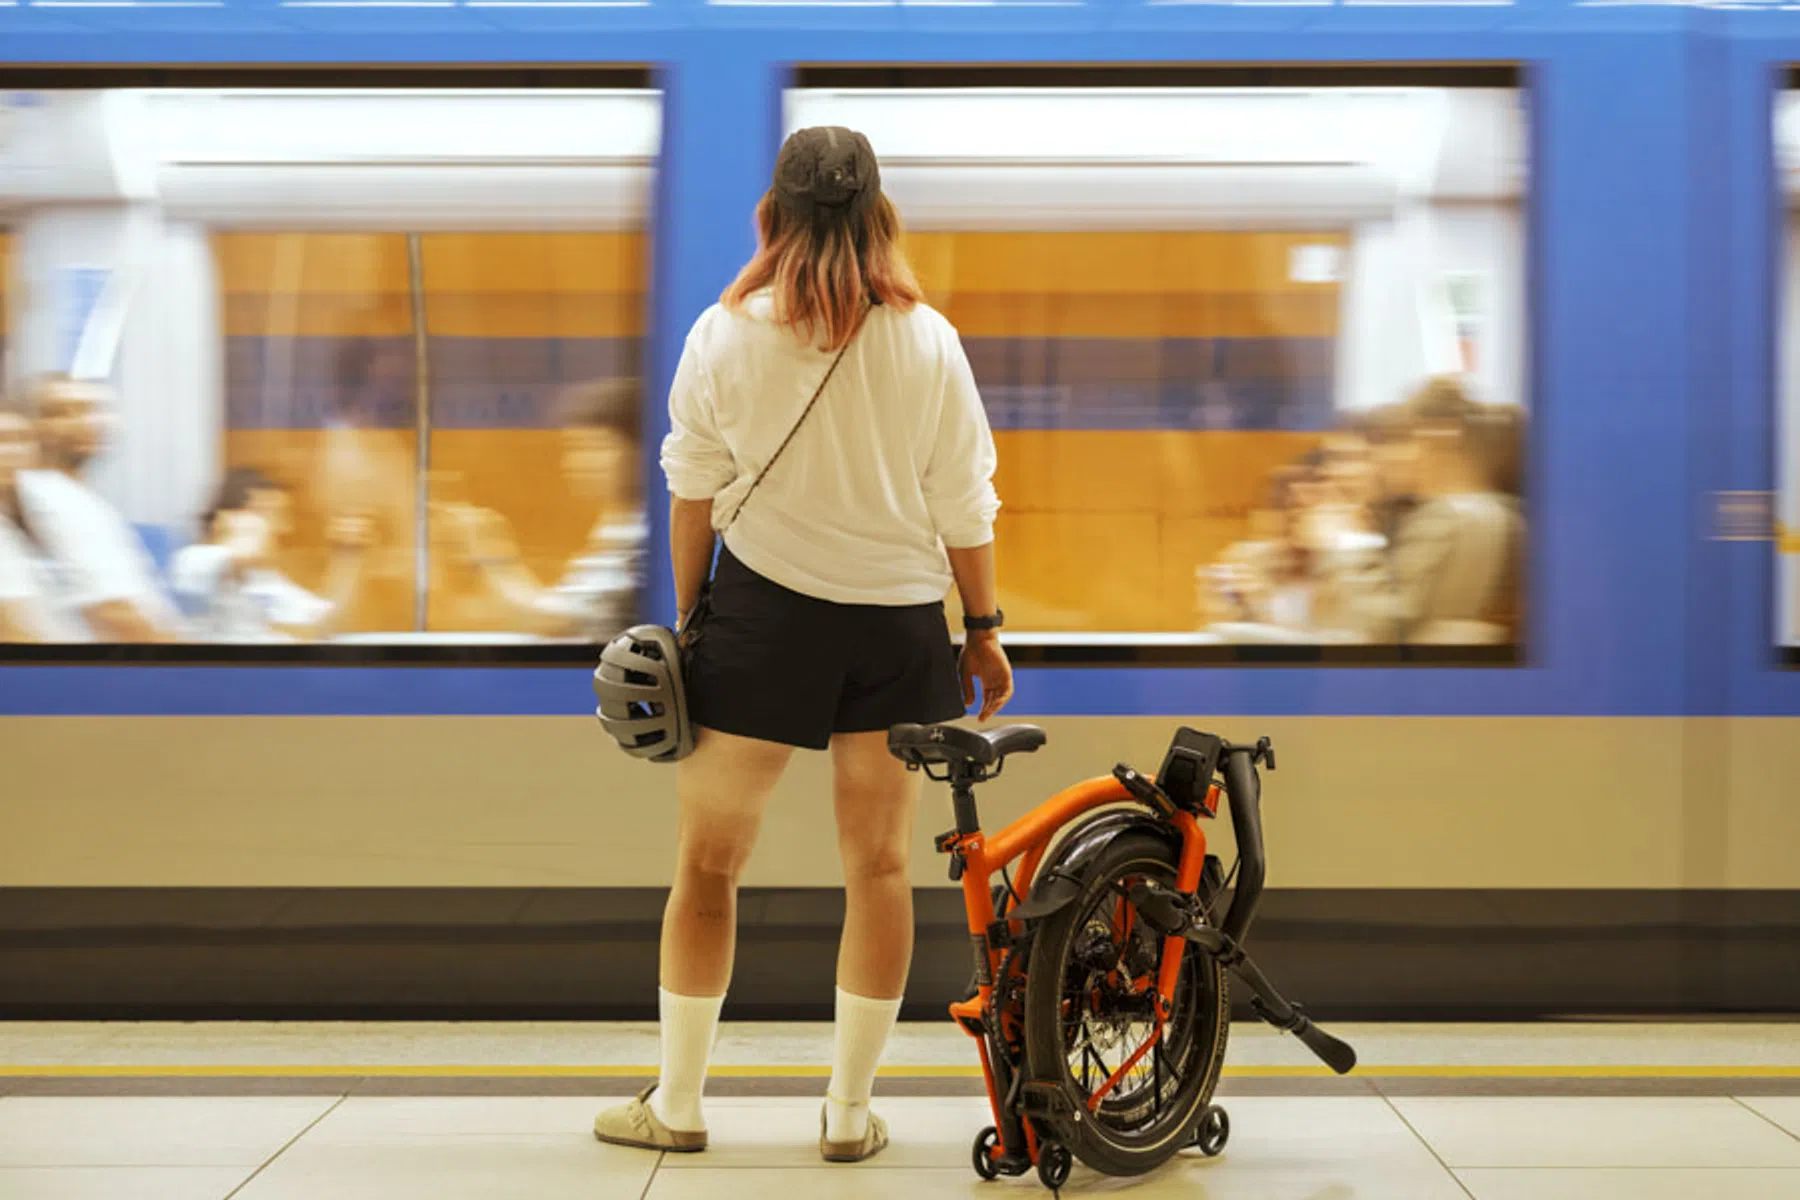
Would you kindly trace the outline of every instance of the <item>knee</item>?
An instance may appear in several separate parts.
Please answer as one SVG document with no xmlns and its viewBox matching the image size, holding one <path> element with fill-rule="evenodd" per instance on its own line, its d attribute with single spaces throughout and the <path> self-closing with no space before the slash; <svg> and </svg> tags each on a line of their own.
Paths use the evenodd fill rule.
<svg viewBox="0 0 1800 1200">
<path fill-rule="evenodd" d="M 735 884 L 746 866 L 752 846 L 752 838 L 740 831 L 726 827 L 686 831 L 680 839 L 679 854 L 679 867 L 687 877 L 717 883 Z"/>
<path fill-rule="evenodd" d="M 910 880 L 910 860 L 909 847 L 903 843 L 888 844 L 845 846 L 843 854 L 843 864 L 847 886 L 905 886 Z"/>
</svg>

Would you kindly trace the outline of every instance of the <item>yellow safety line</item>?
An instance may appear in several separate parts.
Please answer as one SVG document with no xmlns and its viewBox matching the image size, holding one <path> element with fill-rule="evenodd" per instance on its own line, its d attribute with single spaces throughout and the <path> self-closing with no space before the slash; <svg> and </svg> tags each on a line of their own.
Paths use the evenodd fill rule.
<svg viewBox="0 0 1800 1200">
<path fill-rule="evenodd" d="M 329 1077 L 467 1078 L 650 1078 L 658 1071 L 650 1065 L 493 1064 L 303 1064 L 0 1064 L 0 1077 L 119 1078 L 284 1078 Z M 1800 1079 L 1800 1065 L 1681 1065 L 1367 1064 L 1355 1069 L 1358 1076 L 1434 1078 L 1608 1079 L 1719 1078 L 1732 1079 Z M 811 1065 L 723 1065 L 710 1069 L 714 1077 L 757 1078 L 825 1078 L 830 1069 Z M 1333 1076 L 1325 1066 L 1227 1065 L 1222 1074 L 1237 1078 L 1312 1078 Z M 980 1068 L 972 1065 L 897 1065 L 880 1068 L 879 1075 L 889 1078 L 980 1078 Z"/>
</svg>

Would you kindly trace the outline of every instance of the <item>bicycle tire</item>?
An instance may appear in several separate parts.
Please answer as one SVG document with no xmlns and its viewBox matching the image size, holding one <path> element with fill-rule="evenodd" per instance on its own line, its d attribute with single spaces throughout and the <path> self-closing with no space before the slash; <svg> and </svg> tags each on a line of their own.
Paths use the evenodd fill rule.
<svg viewBox="0 0 1800 1200">
<path fill-rule="evenodd" d="M 1081 1119 L 1047 1118 L 1054 1137 L 1090 1168 L 1113 1177 L 1146 1174 L 1192 1143 L 1194 1129 L 1209 1106 L 1222 1066 L 1230 1022 L 1227 976 L 1216 960 L 1189 946 L 1174 1010 L 1166 1027 L 1183 1069 L 1162 1110 L 1147 1122 L 1135 1119 L 1117 1092 Z M 1096 907 L 1125 879 L 1152 878 L 1173 886 L 1178 866 L 1177 852 L 1165 839 L 1127 831 L 1098 853 L 1083 876 L 1079 896 L 1047 919 L 1036 933 L 1026 984 L 1024 1040 L 1032 1079 L 1054 1082 L 1076 1108 L 1085 1108 L 1092 1093 L 1071 1074 L 1063 1002 L 1070 968 L 1083 969 L 1075 959 L 1077 938 L 1094 923 Z M 1161 1098 L 1160 1079 L 1153 1075 L 1155 1099 Z"/>
</svg>

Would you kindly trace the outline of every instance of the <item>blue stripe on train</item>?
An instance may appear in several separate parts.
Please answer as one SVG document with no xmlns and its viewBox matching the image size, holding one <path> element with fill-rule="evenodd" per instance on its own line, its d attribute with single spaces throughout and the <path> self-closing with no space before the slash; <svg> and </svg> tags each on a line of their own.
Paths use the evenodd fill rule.
<svg viewBox="0 0 1800 1200">
<path fill-rule="evenodd" d="M 432 337 L 427 350 L 434 375 L 432 424 L 438 428 L 541 428 L 552 424 L 557 393 L 564 387 L 584 380 L 638 373 L 642 340 L 638 338 L 480 338 Z M 337 358 L 346 340 L 328 337 L 275 338 L 228 337 L 226 353 L 227 426 L 231 429 L 319 429 L 331 422 L 354 397 L 335 380 Z M 364 391 L 355 423 L 382 428 L 411 428 L 416 418 L 411 338 L 365 339 L 385 351 L 390 370 Z"/>
<path fill-rule="evenodd" d="M 428 339 L 427 353 L 432 372 L 432 426 L 446 429 L 545 428 L 553 424 L 556 398 L 562 388 L 582 381 L 640 373 L 642 338 L 474 338 L 435 336 Z M 415 422 L 415 389 L 411 337 L 361 339 L 384 351 L 385 372 L 358 397 L 338 383 L 336 362 L 348 338 L 243 336 L 226 338 L 226 405 L 228 429 L 321 429 L 341 416 L 346 405 L 361 401 L 354 423 L 381 428 L 411 428 Z"/>
<path fill-rule="evenodd" d="M 1333 422 L 1334 342 L 1328 338 L 978 338 L 966 339 L 967 351 L 995 429 L 1274 429 L 1317 430 Z M 428 341 L 435 429 L 548 428 L 554 423 L 556 396 L 563 387 L 585 380 L 640 374 L 642 338 L 487 338 L 435 336 Z M 230 429 L 323 429 L 350 399 L 335 381 L 335 367 L 344 339 L 232 337 L 226 347 L 227 424 Z M 357 423 L 384 428 L 410 428 L 415 422 L 411 340 L 403 338 L 368 339 L 384 351 L 389 373 L 368 388 Z"/>
</svg>

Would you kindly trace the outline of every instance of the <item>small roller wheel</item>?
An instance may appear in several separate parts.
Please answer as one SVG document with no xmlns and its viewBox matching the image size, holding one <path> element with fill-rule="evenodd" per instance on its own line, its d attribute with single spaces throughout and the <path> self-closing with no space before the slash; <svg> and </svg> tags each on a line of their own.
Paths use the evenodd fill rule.
<svg viewBox="0 0 1800 1200">
<path fill-rule="evenodd" d="M 1037 1165 L 1039 1180 L 1047 1188 L 1057 1192 L 1066 1183 L 1072 1171 L 1073 1159 L 1071 1151 L 1057 1142 L 1045 1141 L 1040 1144 Z"/>
<path fill-rule="evenodd" d="M 990 1126 L 983 1129 L 977 1136 L 972 1148 L 972 1164 L 977 1175 L 985 1181 L 991 1181 L 998 1177 L 999 1170 L 993 1161 L 993 1153 L 998 1144 L 998 1134 L 995 1127 Z"/>
<path fill-rule="evenodd" d="M 1204 1110 L 1195 1132 L 1194 1143 L 1206 1157 L 1215 1157 L 1221 1153 L 1230 1138 L 1230 1122 L 1226 1110 L 1215 1105 Z"/>
</svg>

